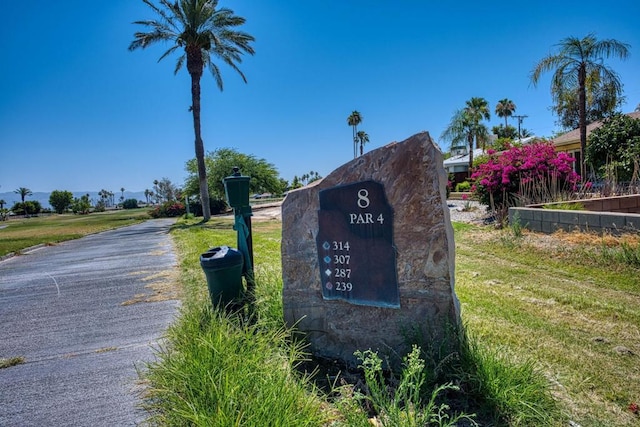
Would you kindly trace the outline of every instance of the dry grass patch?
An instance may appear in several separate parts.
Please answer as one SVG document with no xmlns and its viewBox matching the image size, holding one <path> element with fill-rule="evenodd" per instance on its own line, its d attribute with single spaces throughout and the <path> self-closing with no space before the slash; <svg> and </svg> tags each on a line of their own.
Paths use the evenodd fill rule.
<svg viewBox="0 0 640 427">
<path fill-rule="evenodd" d="M 22 364 L 26 363 L 26 359 L 24 357 L 20 356 L 19 357 L 3 358 L 0 359 L 0 369 L 3 369 Z"/>
<path fill-rule="evenodd" d="M 130 273 L 131 275 L 142 276 L 139 280 L 146 282 L 152 282 L 145 285 L 145 289 L 149 289 L 150 293 L 144 293 L 136 294 L 133 298 L 121 303 L 121 305 L 126 306 L 138 303 L 144 303 L 177 300 L 182 298 L 182 287 L 177 269 L 171 269 L 158 272 L 141 271 Z"/>
<path fill-rule="evenodd" d="M 583 426 L 596 425 L 633 426 L 640 421 L 628 408 L 632 403 L 640 401 L 640 269 L 604 256 L 602 248 L 637 244 L 638 236 L 602 236 L 586 233 L 558 233 L 549 236 L 524 231 L 516 237 L 511 230 L 467 229 L 456 234 L 456 289 L 462 303 L 463 318 L 471 332 L 481 335 L 487 344 L 503 348 L 516 359 L 521 354 L 533 357 L 553 385 L 555 394 L 563 404 L 571 419 Z"/>
</svg>

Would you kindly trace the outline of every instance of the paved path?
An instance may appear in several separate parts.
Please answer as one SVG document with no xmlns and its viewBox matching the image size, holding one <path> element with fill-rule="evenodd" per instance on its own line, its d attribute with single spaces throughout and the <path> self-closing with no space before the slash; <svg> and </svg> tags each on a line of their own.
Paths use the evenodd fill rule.
<svg viewBox="0 0 640 427">
<path fill-rule="evenodd" d="M 175 315 L 178 303 L 173 292 L 176 261 L 173 254 L 168 230 L 173 220 L 153 220 L 141 224 L 97 234 L 51 247 L 46 247 L 0 262 L 0 358 L 24 357 L 26 363 L 0 370 L 0 426 L 133 426 L 144 420 L 146 414 L 136 407 L 141 389 L 136 371 L 154 358 L 152 348 Z"/>
</svg>

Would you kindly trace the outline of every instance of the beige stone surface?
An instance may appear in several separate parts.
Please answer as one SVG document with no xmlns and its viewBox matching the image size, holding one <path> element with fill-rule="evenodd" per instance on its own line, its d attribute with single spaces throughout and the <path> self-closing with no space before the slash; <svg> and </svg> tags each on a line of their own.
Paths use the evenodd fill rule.
<svg viewBox="0 0 640 427">
<path fill-rule="evenodd" d="M 459 325 L 459 305 L 454 289 L 454 264 L 455 258 L 453 232 L 446 200 L 446 176 L 441 152 L 428 134 L 424 131 L 402 142 L 395 142 L 370 152 L 338 168 L 325 178 L 306 187 L 289 193 L 282 205 L 282 227 L 283 297 L 285 320 L 304 333 L 314 354 L 355 363 L 353 353 L 357 350 L 373 349 L 398 361 L 409 351 L 412 343 L 431 346 L 441 346 L 451 326 Z M 318 225 L 319 190 L 366 180 L 373 180 L 383 184 L 387 198 L 394 211 L 393 237 L 397 253 L 397 276 L 400 295 L 400 308 L 385 308 L 355 305 L 341 300 L 323 300 L 316 244 Z"/>
</svg>

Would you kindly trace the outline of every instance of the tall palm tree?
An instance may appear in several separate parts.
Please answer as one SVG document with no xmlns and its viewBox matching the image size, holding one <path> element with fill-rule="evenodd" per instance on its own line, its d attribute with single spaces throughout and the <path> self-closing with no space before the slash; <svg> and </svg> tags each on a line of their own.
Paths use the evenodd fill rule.
<svg viewBox="0 0 640 427">
<path fill-rule="evenodd" d="M 363 154 L 363 150 L 364 144 L 368 143 L 369 142 L 369 138 L 368 134 L 364 131 L 358 131 L 356 137 L 360 144 L 360 153 L 361 157 Z"/>
<path fill-rule="evenodd" d="M 509 98 L 505 98 L 498 101 L 495 108 L 495 112 L 498 117 L 504 117 L 505 121 L 505 129 L 508 125 L 507 119 L 516 111 L 516 106 Z"/>
<path fill-rule="evenodd" d="M 4 199 L 0 199 L 0 209 L 3 209 L 5 204 L 6 204 L 6 201 Z"/>
<path fill-rule="evenodd" d="M 474 158 L 473 154 L 474 148 L 480 145 L 484 148 L 489 136 L 489 131 L 486 125 L 480 122 L 483 119 L 488 119 L 489 113 L 487 101 L 482 98 L 473 98 L 466 102 L 466 107 L 455 112 L 448 126 L 442 133 L 440 138 L 450 142 L 452 149 L 460 146 L 466 144 L 468 148 L 469 161 L 468 168 L 468 173 L 470 177 L 472 171 Z"/>
<path fill-rule="evenodd" d="M 21 198 L 21 201 L 24 205 L 25 199 L 26 197 L 31 195 L 33 194 L 31 190 L 22 186 L 14 191 L 14 193 L 19 194 Z"/>
<path fill-rule="evenodd" d="M 357 127 L 362 121 L 362 117 L 360 113 L 355 109 L 348 118 L 347 121 L 348 125 L 353 127 L 353 140 L 354 158 L 358 157 L 357 156 Z"/>
<path fill-rule="evenodd" d="M 174 44 L 160 57 L 160 61 L 180 48 L 185 50 L 176 62 L 175 74 L 181 69 L 186 59 L 186 66 L 191 78 L 192 112 L 195 138 L 195 150 L 201 199 L 203 210 L 204 222 L 211 218 L 206 174 L 204 146 L 201 135 L 201 107 L 200 102 L 201 94 L 200 81 L 205 67 L 209 68 L 219 89 L 223 91 L 223 82 L 218 65 L 213 62 L 214 58 L 219 59 L 239 73 L 245 83 L 247 79 L 238 66 L 244 53 L 255 54 L 251 44 L 255 39 L 251 35 L 235 29 L 245 23 L 245 18 L 234 15 L 233 10 L 218 7 L 218 0 L 183 0 L 172 2 L 168 0 L 159 0 L 159 6 L 151 0 L 143 0 L 158 16 L 156 20 L 138 21 L 134 23 L 148 28 L 149 32 L 136 32 L 128 50 L 143 48 L 158 42 L 170 42 Z"/>
<path fill-rule="evenodd" d="M 474 139 L 476 148 L 481 148 L 485 150 L 489 132 L 487 126 L 479 122 L 490 119 L 490 112 L 489 105 L 486 99 L 479 97 L 474 97 L 467 101 L 464 109 Z"/>
<path fill-rule="evenodd" d="M 586 136 L 587 116 L 586 105 L 588 81 L 597 82 L 606 87 L 610 87 L 613 92 L 618 95 L 622 93 L 622 86 L 617 73 L 602 62 L 604 58 L 615 57 L 626 59 L 629 54 L 629 45 L 613 39 L 597 40 L 594 34 L 588 34 L 585 38 L 570 37 L 563 39 L 558 45 L 559 49 L 557 53 L 545 57 L 533 68 L 531 75 L 531 80 L 535 87 L 544 72 L 553 71 L 551 92 L 555 103 L 568 91 L 577 90 L 578 94 L 580 141 L 582 155 L 581 160 L 581 175 L 585 180 L 586 174 L 586 165 L 585 158 L 587 135 Z"/>
</svg>

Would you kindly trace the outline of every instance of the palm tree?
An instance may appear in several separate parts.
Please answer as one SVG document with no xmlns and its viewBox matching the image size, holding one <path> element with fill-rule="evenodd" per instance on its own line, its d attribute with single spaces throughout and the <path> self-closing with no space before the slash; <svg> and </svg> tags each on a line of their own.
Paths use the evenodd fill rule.
<svg viewBox="0 0 640 427">
<path fill-rule="evenodd" d="M 26 197 L 31 195 L 33 194 L 31 190 L 27 188 L 23 187 L 21 187 L 14 191 L 14 193 L 19 194 L 21 198 L 21 201 L 24 205 L 25 199 Z"/>
<path fill-rule="evenodd" d="M 6 201 L 4 199 L 0 199 L 0 209 L 3 209 L 5 204 L 6 204 Z"/>
<path fill-rule="evenodd" d="M 480 148 L 484 151 L 486 147 L 486 143 L 488 139 L 489 132 L 486 125 L 479 123 L 483 120 L 490 120 L 490 111 L 488 102 L 484 98 L 478 97 L 474 97 L 467 101 L 464 110 L 469 122 L 469 127 L 475 141 L 476 148 Z M 471 157 L 473 156 L 472 149 L 471 150 Z"/>
<path fill-rule="evenodd" d="M 440 138 L 451 143 L 451 148 L 459 147 L 466 142 L 468 149 L 469 160 L 468 173 L 470 177 L 473 166 L 473 154 L 474 146 L 480 145 L 484 148 L 489 135 L 489 129 L 480 121 L 490 117 L 488 103 L 484 98 L 472 98 L 466 102 L 466 107 L 455 112 L 448 127 L 443 132 Z"/>
<path fill-rule="evenodd" d="M 362 122 L 362 117 L 360 113 L 355 109 L 348 118 L 347 121 L 348 125 L 353 127 L 354 158 L 358 157 L 357 156 L 357 125 Z"/>
<path fill-rule="evenodd" d="M 155 5 L 152 0 L 142 0 L 157 14 L 159 19 L 134 22 L 148 28 L 149 32 L 135 32 L 133 42 L 129 45 L 129 50 L 146 47 L 158 42 L 170 42 L 175 43 L 160 57 L 160 61 L 180 48 L 185 50 L 176 62 L 175 74 L 181 69 L 186 59 L 187 70 L 191 77 L 192 106 L 188 109 L 192 112 L 195 138 L 195 150 L 201 199 L 203 210 L 204 221 L 208 221 L 211 215 L 210 211 L 205 162 L 204 144 L 201 135 L 201 107 L 200 103 L 201 93 L 200 81 L 205 67 L 209 68 L 219 89 L 223 91 L 223 83 L 219 68 L 212 59 L 217 58 L 239 73 L 245 84 L 247 79 L 238 66 L 244 53 L 255 54 L 251 44 L 255 39 L 251 35 L 235 29 L 245 23 L 245 18 L 234 15 L 233 10 L 218 7 L 218 0 L 184 0 L 173 2 L 166 0 L 159 0 L 159 6 Z"/>
<path fill-rule="evenodd" d="M 563 98 L 564 93 L 577 89 L 578 95 L 580 141 L 582 155 L 581 160 L 581 177 L 586 178 L 586 163 L 584 157 L 586 150 L 586 121 L 587 113 L 586 108 L 587 90 L 587 82 L 598 82 L 605 87 L 610 87 L 613 93 L 618 95 L 622 93 L 622 86 L 617 74 L 603 63 L 603 58 L 615 57 L 626 59 L 629 54 L 629 45 L 613 39 L 597 40 L 594 34 L 588 34 L 585 38 L 569 37 L 564 39 L 558 44 L 559 51 L 544 58 L 533 68 L 531 75 L 531 82 L 536 86 L 542 73 L 553 70 L 551 89 L 552 96 L 555 102 Z"/>
<path fill-rule="evenodd" d="M 516 105 L 509 99 L 505 98 L 498 101 L 495 108 L 495 112 L 498 117 L 504 117 L 505 121 L 505 130 L 508 125 L 507 119 L 514 113 L 516 109 Z"/>
<path fill-rule="evenodd" d="M 369 142 L 369 137 L 367 133 L 363 131 L 358 131 L 356 137 L 360 144 L 360 154 L 362 157 L 363 153 L 363 145 Z"/>
</svg>

